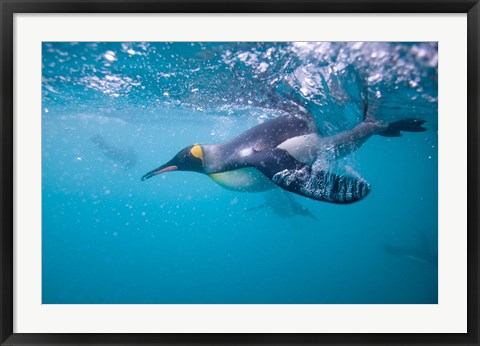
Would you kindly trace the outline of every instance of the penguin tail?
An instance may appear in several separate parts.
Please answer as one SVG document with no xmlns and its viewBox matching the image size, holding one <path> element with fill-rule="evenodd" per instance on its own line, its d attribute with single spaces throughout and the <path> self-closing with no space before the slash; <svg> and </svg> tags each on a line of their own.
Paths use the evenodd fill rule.
<svg viewBox="0 0 480 346">
<path fill-rule="evenodd" d="M 422 119 L 414 118 L 409 119 L 405 119 L 393 122 L 387 125 L 386 129 L 380 131 L 380 132 L 376 133 L 381 136 L 388 137 L 398 137 L 402 136 L 402 132 L 423 132 L 428 130 L 422 126 L 426 121 Z"/>
</svg>

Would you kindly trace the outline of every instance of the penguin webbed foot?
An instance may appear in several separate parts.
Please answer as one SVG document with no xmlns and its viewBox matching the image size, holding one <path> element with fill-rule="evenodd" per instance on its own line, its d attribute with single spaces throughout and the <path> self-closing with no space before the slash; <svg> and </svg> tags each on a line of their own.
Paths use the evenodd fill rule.
<svg viewBox="0 0 480 346">
<path fill-rule="evenodd" d="M 427 122 L 423 119 L 413 118 L 409 118 L 393 122 L 388 125 L 386 129 L 378 133 L 378 135 L 386 137 L 398 137 L 402 136 L 402 132 L 422 132 L 427 131 L 427 128 L 421 126 Z"/>
</svg>

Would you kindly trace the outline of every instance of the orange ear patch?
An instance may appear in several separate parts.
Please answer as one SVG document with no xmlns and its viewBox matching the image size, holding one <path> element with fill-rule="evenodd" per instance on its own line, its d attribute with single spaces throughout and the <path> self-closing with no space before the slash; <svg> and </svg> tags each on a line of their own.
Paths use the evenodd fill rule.
<svg viewBox="0 0 480 346">
<path fill-rule="evenodd" d="M 194 145 L 191 149 L 191 154 L 195 157 L 201 159 L 202 161 L 204 160 L 203 153 L 202 149 L 200 145 Z"/>
</svg>

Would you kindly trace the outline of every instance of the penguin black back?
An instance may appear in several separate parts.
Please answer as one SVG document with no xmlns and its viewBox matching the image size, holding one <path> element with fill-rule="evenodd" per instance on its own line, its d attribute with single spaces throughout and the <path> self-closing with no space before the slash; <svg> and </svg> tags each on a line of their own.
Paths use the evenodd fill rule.
<svg viewBox="0 0 480 346">
<path fill-rule="evenodd" d="M 214 173 L 228 171 L 244 167 L 252 166 L 256 166 L 256 162 L 264 156 L 260 154 L 270 153 L 280 144 L 288 139 L 318 131 L 314 120 L 311 116 L 304 114 L 299 115 L 286 115 L 277 117 L 267 121 L 247 130 L 231 140 L 225 143 L 211 146 L 207 146 L 206 155 L 206 169 L 207 173 Z"/>
</svg>

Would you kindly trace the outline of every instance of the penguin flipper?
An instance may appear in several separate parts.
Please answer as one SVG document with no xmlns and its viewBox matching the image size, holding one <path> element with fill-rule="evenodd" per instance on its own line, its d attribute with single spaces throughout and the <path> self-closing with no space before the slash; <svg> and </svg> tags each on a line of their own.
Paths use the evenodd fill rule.
<svg viewBox="0 0 480 346">
<path fill-rule="evenodd" d="M 355 202 L 364 198 L 368 193 L 370 189 L 369 184 L 363 180 L 349 175 L 340 175 L 325 171 L 315 171 L 309 166 L 306 165 L 300 169 L 290 170 L 286 169 L 279 172 L 274 175 L 271 180 L 276 184 L 285 190 L 305 196 L 313 199 L 335 203 L 345 204 Z"/>
<path fill-rule="evenodd" d="M 370 187 L 366 181 L 346 174 L 341 175 L 326 171 L 319 171 L 315 170 L 310 166 L 297 161 L 284 150 L 276 148 L 274 152 L 263 158 L 257 168 L 273 182 L 283 189 L 297 194 L 317 200 L 342 204 L 351 203 L 362 199 L 369 193 Z"/>
</svg>

